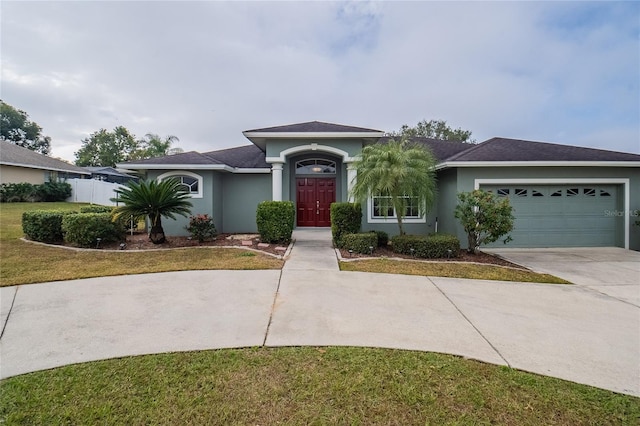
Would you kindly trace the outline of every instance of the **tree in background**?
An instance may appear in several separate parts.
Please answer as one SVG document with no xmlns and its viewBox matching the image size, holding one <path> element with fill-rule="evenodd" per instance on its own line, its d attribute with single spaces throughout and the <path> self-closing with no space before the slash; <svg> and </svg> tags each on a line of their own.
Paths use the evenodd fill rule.
<svg viewBox="0 0 640 426">
<path fill-rule="evenodd" d="M 479 252 L 480 245 L 491 243 L 496 241 L 510 232 L 513 228 L 514 224 L 513 207 L 511 206 L 507 197 L 503 197 L 499 198 L 492 193 L 481 190 L 475 190 L 471 192 L 464 192 L 458 193 L 459 202 L 455 209 L 455 217 L 459 219 L 468 237 L 468 252 L 475 254 Z M 508 235 L 503 241 L 505 244 L 513 239 Z"/>
<path fill-rule="evenodd" d="M 159 135 L 152 133 L 147 133 L 144 138 L 138 141 L 138 148 L 130 155 L 129 160 L 134 160 L 150 158 L 163 156 L 171 154 L 173 150 L 178 150 L 181 148 L 170 148 L 173 144 L 179 141 L 179 138 L 173 135 L 169 135 L 163 139 Z"/>
<path fill-rule="evenodd" d="M 42 136 L 42 129 L 37 123 L 30 121 L 27 113 L 17 109 L 1 100 L 0 101 L 0 139 L 45 155 L 49 155 L 51 150 L 51 138 L 47 136 Z"/>
<path fill-rule="evenodd" d="M 401 235 L 405 234 L 402 221 L 407 212 L 408 201 L 415 201 L 418 207 L 418 212 L 421 216 L 430 210 L 436 199 L 435 159 L 429 149 L 424 146 L 411 143 L 406 136 L 399 140 L 391 139 L 388 143 L 374 144 L 365 146 L 360 157 L 354 164 L 357 174 L 356 181 L 351 193 L 358 202 L 363 202 L 372 196 L 377 197 L 379 203 L 377 207 L 385 217 L 391 212 L 395 211 L 399 229 Z"/>
<path fill-rule="evenodd" d="M 76 159 L 75 164 L 82 167 L 91 166 L 115 167 L 116 163 L 122 162 L 128 160 L 131 154 L 138 149 L 138 143 L 133 135 L 123 126 L 118 126 L 111 132 L 103 129 L 91 134 L 89 138 L 85 138 L 82 142 L 82 147 L 75 153 Z"/>
<path fill-rule="evenodd" d="M 165 243 L 166 239 L 162 225 L 162 217 L 176 219 L 176 215 L 189 216 L 192 204 L 189 200 L 190 195 L 183 191 L 180 181 L 174 179 L 166 179 L 159 182 L 154 180 L 136 182 L 130 181 L 126 187 L 114 190 L 118 196 L 110 201 L 124 204 L 113 210 L 114 218 L 134 216 L 135 217 L 148 216 L 151 226 L 149 237 L 150 241 L 155 244 Z"/>
<path fill-rule="evenodd" d="M 415 125 L 417 126 L 411 127 L 405 124 L 401 127 L 400 131 L 390 133 L 391 136 L 412 137 L 416 136 L 442 140 L 458 141 L 462 142 L 475 143 L 476 141 L 470 138 L 473 132 L 459 128 L 454 129 L 447 125 L 446 120 L 422 120 Z"/>
<path fill-rule="evenodd" d="M 171 145 L 179 140 L 176 136 L 170 135 L 163 139 L 156 134 L 149 133 L 139 140 L 123 126 L 118 126 L 111 132 L 101 129 L 82 141 L 82 146 L 79 151 L 75 153 L 76 159 L 75 163 L 79 166 L 94 166 L 115 167 L 116 163 L 169 155 L 174 151 L 181 151 L 180 148 L 171 148 Z"/>
</svg>

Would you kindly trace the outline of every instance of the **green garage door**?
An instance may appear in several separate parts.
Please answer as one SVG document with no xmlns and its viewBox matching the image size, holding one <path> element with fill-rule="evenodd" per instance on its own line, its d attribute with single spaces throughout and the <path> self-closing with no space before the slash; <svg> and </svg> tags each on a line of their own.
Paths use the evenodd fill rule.
<svg viewBox="0 0 640 426">
<path fill-rule="evenodd" d="M 499 196 L 508 197 L 514 209 L 515 223 L 511 235 L 513 239 L 506 247 L 574 247 L 621 246 L 620 236 L 623 224 L 621 217 L 615 214 L 618 210 L 618 192 L 615 185 L 483 185 L 481 189 L 493 192 Z M 491 245 L 495 247 L 505 246 L 500 241 Z"/>
</svg>

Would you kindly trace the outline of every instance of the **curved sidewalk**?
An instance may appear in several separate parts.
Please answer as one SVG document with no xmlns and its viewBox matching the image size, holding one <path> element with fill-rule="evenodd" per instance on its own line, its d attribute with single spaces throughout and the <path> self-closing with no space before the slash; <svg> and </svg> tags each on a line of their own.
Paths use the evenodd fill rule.
<svg viewBox="0 0 640 426">
<path fill-rule="evenodd" d="M 317 260 L 318 269 L 309 269 L 302 242 L 297 243 L 284 270 L 250 271 L 194 271 L 111 277 L 0 288 L 3 333 L 0 342 L 0 378 L 68 364 L 122 356 L 164 352 L 254 346 L 340 345 L 385 347 L 449 353 L 640 396 L 640 307 L 583 287 L 346 272 L 334 270 L 327 255 Z M 321 253 L 322 242 L 307 242 L 309 255 Z"/>
</svg>

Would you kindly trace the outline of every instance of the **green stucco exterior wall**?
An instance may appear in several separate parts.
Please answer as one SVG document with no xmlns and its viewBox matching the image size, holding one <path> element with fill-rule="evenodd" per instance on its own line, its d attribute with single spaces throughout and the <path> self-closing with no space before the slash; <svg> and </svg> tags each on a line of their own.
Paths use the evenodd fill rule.
<svg viewBox="0 0 640 426">
<path fill-rule="evenodd" d="M 629 249 L 640 250 L 640 227 L 634 225 L 640 206 L 640 172 L 637 168 L 615 167 L 514 167 L 474 168 L 470 167 L 444 170 L 439 172 L 439 185 L 440 193 L 438 215 L 440 232 L 452 233 L 458 236 L 463 247 L 467 247 L 467 240 L 463 230 L 454 217 L 454 211 L 457 201 L 455 194 L 462 192 L 473 191 L 475 179 L 528 179 L 537 180 L 541 182 L 545 179 L 557 179 L 560 186 L 565 179 L 568 184 L 571 179 L 625 179 L 629 179 L 629 187 L 630 203 L 626 210 L 623 205 L 624 197 L 621 184 L 618 185 L 618 204 L 617 211 L 613 213 L 620 215 L 621 223 L 625 214 L 630 216 L 629 239 Z M 624 243 L 624 227 L 621 225 L 619 233 L 616 237 L 617 245 L 622 247 Z M 602 214 L 610 214 L 608 211 Z"/>
<path fill-rule="evenodd" d="M 223 187 L 222 196 L 222 213 L 224 220 L 224 227 L 222 232 L 229 233 L 253 233 L 257 232 L 256 218 L 256 212 L 258 204 L 263 201 L 271 200 L 271 174 L 224 174 L 222 180 Z"/>
</svg>

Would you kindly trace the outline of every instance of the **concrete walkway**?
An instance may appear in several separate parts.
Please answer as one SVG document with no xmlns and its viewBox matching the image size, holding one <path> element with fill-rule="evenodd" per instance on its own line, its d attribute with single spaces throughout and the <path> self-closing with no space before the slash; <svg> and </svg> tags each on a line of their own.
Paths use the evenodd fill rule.
<svg viewBox="0 0 640 426">
<path fill-rule="evenodd" d="M 192 271 L 100 278 L 0 288 L 3 333 L 0 342 L 0 374 L 2 378 L 68 364 L 129 355 L 177 351 L 254 346 L 336 345 L 385 347 L 449 353 L 640 396 L 640 307 L 584 287 L 345 272 L 339 272 L 328 230 L 296 230 L 297 241 L 283 271 Z"/>
</svg>

